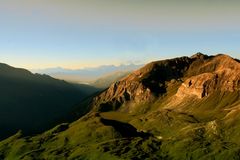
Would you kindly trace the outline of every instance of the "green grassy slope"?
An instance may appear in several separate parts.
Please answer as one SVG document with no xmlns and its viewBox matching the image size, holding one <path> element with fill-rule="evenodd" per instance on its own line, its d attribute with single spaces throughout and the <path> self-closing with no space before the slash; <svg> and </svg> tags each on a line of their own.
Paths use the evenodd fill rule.
<svg viewBox="0 0 240 160">
<path fill-rule="evenodd" d="M 137 144 L 148 140 L 152 136 L 146 135 L 143 133 L 138 133 L 135 128 L 127 124 L 101 118 L 98 114 L 91 114 L 71 124 L 64 124 L 57 126 L 53 129 L 40 135 L 33 137 L 25 137 L 21 138 L 21 132 L 12 137 L 1 142 L 0 145 L 0 157 L 4 157 L 7 159 L 64 159 L 68 156 L 68 159 L 120 159 L 118 155 L 125 152 L 131 152 L 132 156 L 135 156 L 135 152 L 140 152 L 139 157 L 144 156 L 144 153 L 136 149 Z M 115 144 L 121 145 L 114 151 L 116 155 L 112 153 L 111 149 L 115 148 Z M 121 149 L 123 146 L 127 147 L 124 152 Z M 126 144 L 130 144 L 129 146 L 125 146 Z M 135 151 L 130 151 L 132 149 Z"/>
<path fill-rule="evenodd" d="M 150 105 L 151 111 L 146 113 L 130 114 L 119 112 L 90 113 L 75 122 L 71 124 L 62 124 L 42 134 L 32 137 L 21 137 L 21 133 L 3 141 L 0 144 L 0 156 L 9 159 L 103 159 L 162 159 L 166 160 L 175 159 L 227 159 L 239 159 L 240 142 L 238 137 L 240 129 L 239 120 L 240 112 L 240 92 L 233 93 L 225 93 L 220 102 L 218 100 L 218 94 L 209 97 L 202 101 L 194 101 L 194 104 L 189 104 L 189 107 L 196 107 L 196 110 L 192 109 L 185 112 L 174 110 L 165 109 L 160 103 L 167 101 L 167 98 Z M 161 108 L 156 108 L 157 104 Z"/>
</svg>

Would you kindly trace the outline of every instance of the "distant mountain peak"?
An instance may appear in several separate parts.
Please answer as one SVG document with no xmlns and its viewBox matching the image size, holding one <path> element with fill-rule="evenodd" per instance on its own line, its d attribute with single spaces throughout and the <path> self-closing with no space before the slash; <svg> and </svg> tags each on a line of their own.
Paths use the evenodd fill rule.
<svg viewBox="0 0 240 160">
<path fill-rule="evenodd" d="M 190 58 L 195 59 L 203 59 L 208 57 L 209 56 L 200 52 L 197 52 L 197 53 L 191 56 Z"/>
<path fill-rule="evenodd" d="M 121 71 L 124 72 L 129 72 L 138 69 L 144 65 L 130 64 L 126 64 L 128 65 L 118 65 L 120 66 L 112 65 L 104 65 L 97 67 L 90 67 L 79 69 L 72 70 L 59 67 L 55 68 L 50 68 L 39 70 L 32 70 L 34 73 L 47 74 L 53 77 L 58 79 L 62 79 L 70 82 L 81 83 L 91 83 L 99 79 L 100 78 L 113 73 Z"/>
</svg>

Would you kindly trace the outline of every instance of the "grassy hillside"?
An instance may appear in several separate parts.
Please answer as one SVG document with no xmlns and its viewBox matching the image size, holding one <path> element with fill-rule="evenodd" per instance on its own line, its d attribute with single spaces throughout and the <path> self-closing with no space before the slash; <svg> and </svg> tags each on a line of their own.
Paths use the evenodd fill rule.
<svg viewBox="0 0 240 160">
<path fill-rule="evenodd" d="M 230 110 L 222 113 L 221 107 L 217 102 L 215 103 L 218 117 L 212 117 L 212 114 L 202 116 L 202 113 L 207 112 L 206 108 L 211 108 L 214 104 L 206 102 L 203 106 L 200 106 L 196 112 L 182 112 L 171 110 L 166 110 L 162 108 L 154 109 L 154 104 L 152 111 L 145 114 L 126 114 L 119 112 L 91 113 L 71 124 L 62 124 L 42 134 L 32 137 L 24 137 L 19 133 L 12 137 L 1 142 L 0 145 L 0 156 L 9 159 L 97 159 L 146 159 L 157 160 L 162 159 L 167 160 L 178 159 L 217 159 L 221 160 L 230 159 L 239 159 L 240 142 L 238 137 L 239 129 L 239 112 Z M 230 105 L 239 111 L 240 100 L 238 100 Z M 228 94 L 223 100 L 228 100 Z"/>
<path fill-rule="evenodd" d="M 151 143 L 151 141 L 156 141 L 156 145 L 158 142 L 154 138 L 149 135 L 144 133 L 140 133 L 132 126 L 128 124 L 111 120 L 103 119 L 97 114 L 91 114 L 71 124 L 62 124 L 49 131 L 42 134 L 38 136 L 21 138 L 21 132 L 12 137 L 0 143 L 0 156 L 9 159 L 64 159 L 68 156 L 68 159 L 120 159 L 118 156 L 125 152 L 125 156 L 123 159 L 127 158 L 131 158 L 135 157 L 136 153 L 139 153 L 138 157 L 142 158 L 146 157 L 146 153 L 144 153 L 144 150 L 147 149 L 147 145 Z M 142 144 L 139 147 L 138 144 Z"/>
</svg>

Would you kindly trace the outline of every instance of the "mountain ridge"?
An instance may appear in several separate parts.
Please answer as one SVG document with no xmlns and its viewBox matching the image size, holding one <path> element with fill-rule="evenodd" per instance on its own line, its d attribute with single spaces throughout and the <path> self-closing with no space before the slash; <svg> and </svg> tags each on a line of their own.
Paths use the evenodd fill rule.
<svg viewBox="0 0 240 160">
<path fill-rule="evenodd" d="M 18 159 L 95 159 L 148 159 L 157 160 L 161 159 L 168 160 L 193 159 L 203 160 L 207 159 L 230 160 L 239 159 L 240 143 L 239 137 L 240 125 L 240 96 L 239 61 L 225 55 L 208 56 L 200 53 L 198 53 L 190 57 L 181 57 L 179 58 L 153 62 L 148 64 L 142 68 L 123 78 L 95 97 L 90 105 L 92 110 L 71 124 L 65 124 L 59 125 L 52 129 L 36 136 L 30 137 L 24 137 L 19 133 L 10 138 L 0 142 L 0 157 Z"/>
<path fill-rule="evenodd" d="M 233 73 L 236 73 L 240 71 L 239 63 L 230 57 L 225 55 L 220 54 L 213 57 L 198 53 L 190 57 L 184 57 L 167 60 L 151 62 L 142 68 L 134 72 L 128 76 L 115 83 L 111 85 L 109 89 L 97 97 L 96 98 L 96 104 L 93 105 L 101 107 L 101 105 L 112 106 L 116 105 L 117 109 L 120 104 L 131 99 L 131 98 L 138 103 L 142 101 L 151 101 L 165 93 L 166 93 L 167 84 L 164 82 L 173 83 L 181 83 L 181 81 L 185 81 L 180 88 L 178 95 L 184 94 L 184 87 L 189 89 L 190 85 L 195 86 L 199 79 L 203 82 L 196 87 L 200 89 L 196 90 L 196 89 L 185 91 L 189 93 L 194 93 L 201 98 L 210 93 L 211 88 L 224 87 L 228 90 L 233 90 L 239 88 L 239 75 Z M 213 86 L 215 85 L 214 80 L 221 77 L 225 77 L 218 86 Z M 99 101 L 107 102 L 109 103 L 103 103 L 97 104 Z M 229 83 L 225 80 L 230 78 Z M 202 64 L 204 66 L 197 67 Z M 232 82 L 232 86 L 228 85 Z M 171 66 L 172 68 L 168 67 Z"/>
</svg>

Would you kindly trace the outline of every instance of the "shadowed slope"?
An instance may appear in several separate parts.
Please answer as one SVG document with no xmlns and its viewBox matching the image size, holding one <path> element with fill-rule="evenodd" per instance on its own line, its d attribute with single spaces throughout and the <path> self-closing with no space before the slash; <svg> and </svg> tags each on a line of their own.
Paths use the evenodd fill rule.
<svg viewBox="0 0 240 160">
<path fill-rule="evenodd" d="M 48 128 L 56 125 L 58 119 L 59 119 L 72 109 L 72 107 L 80 102 L 83 98 L 97 91 L 92 87 L 84 85 L 76 85 L 67 83 L 67 82 L 54 79 L 49 76 L 45 75 L 33 74 L 26 70 L 22 69 L 14 68 L 5 64 L 0 64 L 0 128 L 1 132 L 0 134 L 0 138 L 16 133 L 20 129 L 27 134 L 36 132 L 43 131 Z"/>
</svg>

